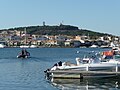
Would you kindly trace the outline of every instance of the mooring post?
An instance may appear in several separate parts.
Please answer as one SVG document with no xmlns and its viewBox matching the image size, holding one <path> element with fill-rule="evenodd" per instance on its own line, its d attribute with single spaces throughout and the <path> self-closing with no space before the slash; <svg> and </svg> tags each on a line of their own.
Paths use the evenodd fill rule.
<svg viewBox="0 0 120 90">
<path fill-rule="evenodd" d="M 83 79 L 83 75 L 84 74 L 80 73 L 80 79 Z"/>
<path fill-rule="evenodd" d="M 118 66 L 116 62 L 116 72 L 118 72 Z"/>
<path fill-rule="evenodd" d="M 86 67 L 86 71 L 89 71 L 89 67 L 87 65 Z"/>
</svg>

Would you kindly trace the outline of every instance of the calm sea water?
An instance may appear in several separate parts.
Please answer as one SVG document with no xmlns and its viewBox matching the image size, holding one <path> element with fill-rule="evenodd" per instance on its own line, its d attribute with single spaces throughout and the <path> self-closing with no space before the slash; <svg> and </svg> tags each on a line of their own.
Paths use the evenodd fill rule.
<svg viewBox="0 0 120 90">
<path fill-rule="evenodd" d="M 88 79 L 78 80 L 80 79 L 72 80 L 66 80 L 68 79 L 60 80 L 61 79 L 54 80 L 51 82 L 45 79 L 44 73 L 44 69 L 45 70 L 50 67 L 55 63 L 61 60 L 62 61 L 70 61 L 74 63 L 75 63 L 75 58 L 78 57 L 83 57 L 86 52 L 90 51 L 94 51 L 98 52 L 104 50 L 102 49 L 83 48 L 35 48 L 27 49 L 31 54 L 31 58 L 25 59 L 20 59 L 16 58 L 17 54 L 22 50 L 19 48 L 1 48 L 0 51 L 0 90 L 56 90 L 61 89 L 66 90 L 70 89 L 71 90 L 75 89 L 78 90 L 78 89 L 83 90 L 90 90 L 103 89 L 108 89 L 113 90 L 120 89 L 120 79 L 118 78 L 113 78 L 95 79 Z M 76 53 L 78 51 L 81 53 Z"/>
</svg>

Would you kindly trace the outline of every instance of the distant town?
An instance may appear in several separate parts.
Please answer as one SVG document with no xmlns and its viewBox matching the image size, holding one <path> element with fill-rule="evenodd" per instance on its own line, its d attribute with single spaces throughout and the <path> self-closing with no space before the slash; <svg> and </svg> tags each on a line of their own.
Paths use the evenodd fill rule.
<svg viewBox="0 0 120 90">
<path fill-rule="evenodd" d="M 29 27 L 16 28 L 5 30 L 0 30 L 0 47 L 4 46 L 5 47 L 22 47 L 27 46 L 32 48 L 37 47 L 72 47 L 70 48 L 75 47 L 107 47 L 116 46 L 120 45 L 120 38 L 117 36 L 108 35 L 104 34 L 103 35 L 99 35 L 95 33 L 96 34 L 96 38 L 95 35 L 93 39 L 92 34 L 91 36 L 89 32 L 88 31 L 86 36 L 84 33 L 80 33 L 81 30 L 79 30 L 75 27 L 73 27 L 69 25 L 64 25 L 60 24 L 60 26 L 55 26 L 51 28 L 50 26 L 45 25 L 45 21 L 43 24 L 43 26 L 38 26 L 37 25 L 38 29 L 46 29 L 38 33 L 39 30 L 37 31 L 37 28 L 33 30 L 37 33 L 31 33 L 34 31 L 30 30 L 31 27 L 27 28 Z M 57 34 L 49 34 L 46 32 L 48 32 L 53 29 L 54 29 L 54 33 L 55 33 L 55 29 L 57 32 Z M 73 33 L 73 35 L 72 34 L 68 34 L 68 31 Z M 61 32 L 67 32 L 67 35 L 66 33 L 62 34 Z M 56 29 L 57 29 L 62 30 L 58 32 Z M 79 32 L 79 33 L 78 34 L 76 33 Z M 47 29 L 49 28 L 50 30 Z M 75 32 L 74 34 L 73 31 Z M 33 29 L 33 27 L 31 28 Z M 71 29 L 72 27 L 72 31 Z M 44 35 L 43 33 L 44 31 Z"/>
</svg>

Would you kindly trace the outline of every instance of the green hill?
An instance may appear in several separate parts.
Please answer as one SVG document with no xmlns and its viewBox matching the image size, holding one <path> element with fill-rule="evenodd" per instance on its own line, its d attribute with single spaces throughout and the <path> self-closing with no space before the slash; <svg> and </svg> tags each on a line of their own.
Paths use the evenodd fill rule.
<svg viewBox="0 0 120 90">
<path fill-rule="evenodd" d="M 43 35 L 47 34 L 48 35 L 69 35 L 73 36 L 78 35 L 88 35 L 92 38 L 96 38 L 102 36 L 107 36 L 105 35 L 109 36 L 113 36 L 112 35 L 104 33 L 95 32 L 90 30 L 82 29 L 77 28 L 79 27 L 69 25 L 65 25 L 53 26 L 49 26 L 43 25 L 45 26 L 33 26 L 23 27 L 13 28 L 7 29 L 10 30 L 20 30 L 18 31 L 22 30 L 23 32 L 24 28 L 26 28 L 28 34 L 32 34 Z"/>
</svg>

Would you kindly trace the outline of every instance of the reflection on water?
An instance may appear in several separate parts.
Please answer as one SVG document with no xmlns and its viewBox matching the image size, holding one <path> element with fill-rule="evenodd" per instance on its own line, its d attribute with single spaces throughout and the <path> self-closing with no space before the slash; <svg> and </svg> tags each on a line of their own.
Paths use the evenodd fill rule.
<svg viewBox="0 0 120 90">
<path fill-rule="evenodd" d="M 52 85 L 58 88 L 59 89 L 65 90 L 68 89 L 72 90 L 72 89 L 76 90 L 80 89 L 81 90 L 91 90 L 106 89 L 120 89 L 120 78 L 103 78 L 101 79 L 99 78 L 100 79 L 96 78 L 92 79 L 94 78 L 90 79 L 51 79 L 51 81 Z"/>
</svg>

